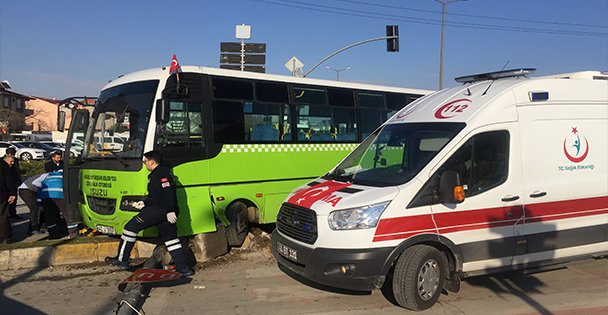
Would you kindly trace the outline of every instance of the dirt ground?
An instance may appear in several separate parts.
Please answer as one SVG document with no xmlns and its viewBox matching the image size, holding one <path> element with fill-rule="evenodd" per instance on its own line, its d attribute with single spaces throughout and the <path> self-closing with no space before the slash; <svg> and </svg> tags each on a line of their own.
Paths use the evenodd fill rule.
<svg viewBox="0 0 608 315">
<path fill-rule="evenodd" d="M 159 283 L 152 286 L 143 298 L 143 311 L 147 314 L 260 314 L 403 314 L 407 311 L 390 303 L 379 291 L 357 294 L 330 291 L 306 285 L 280 271 L 270 251 L 270 235 L 259 228 L 252 231 L 242 247 L 216 259 L 197 265 L 195 275 L 178 283 L 165 284 Z M 534 274 L 510 273 L 464 279 L 460 293 L 443 295 L 434 307 L 418 314 L 587 314 L 608 314 L 608 258 L 574 263 L 565 268 Z M 114 314 L 124 295 L 118 288 L 120 283 L 129 276 L 130 272 L 120 271 L 100 263 L 39 269 L 0 271 L 0 314 Z"/>
</svg>

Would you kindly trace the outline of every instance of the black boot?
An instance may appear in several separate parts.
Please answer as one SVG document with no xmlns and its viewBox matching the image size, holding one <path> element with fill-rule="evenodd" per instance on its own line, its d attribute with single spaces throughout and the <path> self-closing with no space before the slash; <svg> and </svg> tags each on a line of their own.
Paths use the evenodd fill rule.
<svg viewBox="0 0 608 315">
<path fill-rule="evenodd" d="M 129 261 L 121 261 L 116 257 L 106 257 L 104 261 L 109 265 L 115 266 L 122 270 L 128 270 L 129 266 Z"/>
<path fill-rule="evenodd" d="M 177 265 L 175 271 L 182 274 L 182 276 L 187 277 L 192 276 L 194 273 L 194 271 L 190 268 L 187 266 L 183 266 L 177 267 Z"/>
</svg>

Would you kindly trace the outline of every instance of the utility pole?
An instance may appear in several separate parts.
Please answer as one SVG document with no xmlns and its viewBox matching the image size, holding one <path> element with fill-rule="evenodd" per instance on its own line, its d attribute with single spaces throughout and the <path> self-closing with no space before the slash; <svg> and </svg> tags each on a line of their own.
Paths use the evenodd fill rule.
<svg viewBox="0 0 608 315">
<path fill-rule="evenodd" d="M 328 70 L 331 70 L 336 72 L 336 81 L 340 81 L 339 77 L 339 73 L 343 71 L 346 71 L 351 69 L 351 67 L 344 68 L 338 69 L 337 69 L 330 67 L 326 66 L 325 68 Z"/>
<path fill-rule="evenodd" d="M 468 1 L 466 0 L 434 0 L 437 2 L 441 4 L 442 4 L 442 12 L 441 33 L 441 37 L 440 60 L 439 83 L 439 90 L 443 89 L 443 69 L 444 49 L 444 30 L 445 26 L 444 24 L 445 20 L 446 6 L 451 3 L 461 1 Z"/>
</svg>

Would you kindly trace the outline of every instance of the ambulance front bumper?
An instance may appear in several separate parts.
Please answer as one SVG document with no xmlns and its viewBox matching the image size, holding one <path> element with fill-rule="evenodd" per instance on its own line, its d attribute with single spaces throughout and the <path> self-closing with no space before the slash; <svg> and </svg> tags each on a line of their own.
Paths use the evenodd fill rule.
<svg viewBox="0 0 608 315">
<path fill-rule="evenodd" d="M 296 278 L 301 277 L 326 286 L 357 291 L 369 291 L 376 288 L 380 288 L 384 282 L 386 276 L 382 274 L 383 267 L 394 248 L 350 249 L 310 248 L 300 245 L 290 240 L 275 230 L 272 235 L 272 251 L 282 270 Z"/>
</svg>

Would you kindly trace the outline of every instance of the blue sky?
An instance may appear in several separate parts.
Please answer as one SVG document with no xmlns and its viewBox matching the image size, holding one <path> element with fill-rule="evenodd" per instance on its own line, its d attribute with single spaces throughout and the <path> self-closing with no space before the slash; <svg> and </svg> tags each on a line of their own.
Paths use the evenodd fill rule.
<svg viewBox="0 0 608 315">
<path fill-rule="evenodd" d="M 311 73 L 309 77 L 335 80 L 335 72 L 326 70 L 325 66 L 352 69 L 340 73 L 340 80 L 406 87 L 432 89 L 438 89 L 441 5 L 433 0 L 385 1 L 363 0 L 301 0 L 179 1 L 133 0 L 129 1 L 23 0 L 0 0 L 0 80 L 8 80 L 14 92 L 53 98 L 97 95 L 104 84 L 120 75 L 143 69 L 169 65 L 172 54 L 176 53 L 181 65 L 219 66 L 219 46 L 221 41 L 235 41 L 235 25 L 244 23 L 252 26 L 252 42 L 267 42 L 267 73 L 290 75 L 283 65 L 293 56 L 299 58 L 307 69 L 331 52 L 355 42 L 384 35 L 386 24 L 398 24 L 400 28 L 400 53 L 387 53 L 385 41 L 365 44 L 339 54 Z M 508 68 L 536 67 L 541 75 L 587 70 L 608 70 L 608 0 L 567 1 L 563 0 L 470 0 L 448 4 L 447 8 L 445 40 L 444 87 L 455 86 L 454 77 L 468 74 L 499 70 L 509 61 Z"/>
</svg>

